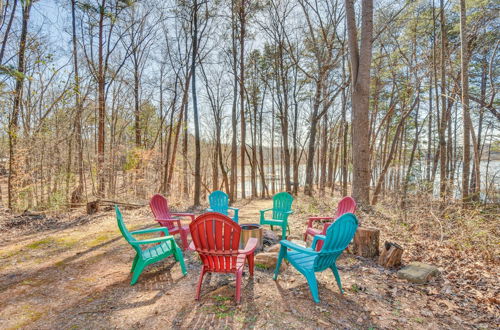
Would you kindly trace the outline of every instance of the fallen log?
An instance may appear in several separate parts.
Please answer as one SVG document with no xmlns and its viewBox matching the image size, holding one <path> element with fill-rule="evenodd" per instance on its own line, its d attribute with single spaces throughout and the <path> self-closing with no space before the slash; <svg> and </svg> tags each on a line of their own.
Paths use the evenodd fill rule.
<svg viewBox="0 0 500 330">
<path fill-rule="evenodd" d="M 382 266 L 389 268 L 395 267 L 400 265 L 403 252 L 403 248 L 399 245 L 395 243 L 385 241 L 383 248 L 378 260 L 378 263 Z"/>
<path fill-rule="evenodd" d="M 100 211 L 102 206 L 118 205 L 126 207 L 138 208 L 143 207 L 147 204 L 137 204 L 131 203 L 121 202 L 110 200 L 94 200 L 96 201 L 91 201 L 86 204 L 87 214 L 92 214 L 96 213 Z"/>
<path fill-rule="evenodd" d="M 375 228 L 358 227 L 353 240 L 353 254 L 358 255 L 364 257 L 371 258 L 379 255 L 379 242 L 380 230 Z"/>
</svg>

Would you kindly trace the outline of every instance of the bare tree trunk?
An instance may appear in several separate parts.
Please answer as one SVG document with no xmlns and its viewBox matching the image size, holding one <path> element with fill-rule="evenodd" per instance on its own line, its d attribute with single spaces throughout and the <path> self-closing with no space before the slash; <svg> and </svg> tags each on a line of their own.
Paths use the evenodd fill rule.
<svg viewBox="0 0 500 330">
<path fill-rule="evenodd" d="M 369 164 L 370 158 L 369 149 L 369 105 L 370 71 L 372 54 L 373 8 L 373 0 L 362 0 L 361 27 L 361 43 L 358 47 L 357 27 L 356 23 L 354 5 L 354 0 L 345 0 L 346 8 L 346 14 L 349 48 L 351 63 L 351 75 L 352 93 L 351 97 L 353 117 L 352 115 L 353 177 L 353 197 L 361 204 L 369 205 L 370 177 L 370 171 Z"/>
<path fill-rule="evenodd" d="M 196 81 L 196 61 L 198 50 L 198 4 L 197 0 L 194 0 L 193 19 L 193 24 L 194 28 L 193 35 L 193 43 L 191 71 L 192 85 L 192 93 L 193 109 L 195 132 L 195 167 L 194 202 L 194 206 L 200 206 L 201 174 L 201 147 L 200 143 L 199 120 L 197 104 Z"/>
<path fill-rule="evenodd" d="M 324 195 L 327 178 L 327 173 L 328 139 L 328 116 L 326 112 L 323 118 L 323 128 L 321 145 L 320 164 L 321 174 L 320 179 L 320 183 L 319 187 L 320 195 Z"/>
<path fill-rule="evenodd" d="M 78 185 L 74 192 L 70 203 L 81 203 L 82 201 L 84 187 L 83 164 L 83 148 L 82 125 L 82 118 L 83 110 L 80 93 L 80 82 L 78 62 L 77 42 L 76 35 L 76 19 L 75 21 L 76 0 L 71 0 L 72 16 L 72 45 L 74 72 L 74 85 L 75 103 L 76 113 L 74 125 L 75 125 L 77 156 L 77 160 L 76 158 L 78 173 Z"/>
<path fill-rule="evenodd" d="M 468 64 L 469 64 L 467 31 L 466 14 L 466 7 L 465 0 L 460 0 L 460 27 L 461 49 L 461 74 L 462 96 L 463 120 L 463 158 L 462 181 L 462 200 L 464 204 L 469 202 L 469 187 L 470 165 L 470 145 L 471 123 L 469 107 L 469 97 L 468 93 L 469 88 L 468 79 Z"/>
<path fill-rule="evenodd" d="M 21 109 L 22 93 L 24 80 L 25 64 L 25 55 L 28 30 L 28 25 L 30 17 L 30 12 L 33 1 L 24 1 L 22 8 L 22 26 L 19 45 L 18 60 L 18 65 L 17 70 L 19 74 L 16 77 L 16 83 L 14 93 L 13 111 L 9 123 L 9 166 L 8 189 L 8 207 L 12 210 L 18 211 L 20 207 L 19 200 L 19 190 L 22 180 L 20 177 L 21 167 L 20 150 L 18 149 L 19 119 Z"/>
<path fill-rule="evenodd" d="M 239 41 L 240 45 L 240 63 L 240 72 L 239 83 L 240 91 L 239 89 L 240 97 L 240 119 L 241 131 L 240 160 L 241 191 L 241 195 L 242 199 L 246 199 L 245 183 L 246 179 L 245 172 L 246 142 L 246 129 L 245 110 L 244 106 L 245 94 L 245 89 L 244 85 L 245 81 L 245 66 L 244 49 L 245 43 L 246 23 L 245 0 L 241 0 L 239 11 L 240 29 Z"/>
<path fill-rule="evenodd" d="M 232 121 L 232 133 L 231 156 L 231 177 L 230 202 L 234 202 L 237 198 L 237 98 L 238 86 L 237 63 L 236 35 L 235 0 L 231 0 L 231 4 L 232 43 L 232 66 L 234 78 L 233 87 Z"/>
<path fill-rule="evenodd" d="M 441 116 L 441 121 L 439 129 L 440 160 L 440 196 L 443 200 L 446 198 L 447 190 L 447 153 L 445 135 L 448 116 L 447 114 L 446 97 L 446 59 L 445 55 L 446 49 L 446 39 L 444 8 L 444 0 L 440 0 L 440 14 L 441 36 L 441 107 L 442 111 Z"/>
<path fill-rule="evenodd" d="M 98 104 L 98 139 L 97 154 L 98 164 L 97 169 L 97 194 L 101 199 L 105 194 L 105 148 L 105 114 L 106 110 L 105 105 L 105 75 L 103 59 L 104 43 L 104 21 L 106 0 L 102 0 L 99 10 L 99 30 L 98 43 L 99 41 L 98 50 Z"/>
</svg>

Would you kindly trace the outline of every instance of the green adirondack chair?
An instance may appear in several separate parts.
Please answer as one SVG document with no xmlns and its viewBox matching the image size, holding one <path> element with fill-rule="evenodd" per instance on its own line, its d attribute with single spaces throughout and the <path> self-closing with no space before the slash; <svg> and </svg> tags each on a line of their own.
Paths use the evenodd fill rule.
<svg viewBox="0 0 500 330">
<path fill-rule="evenodd" d="M 351 213 L 345 213 L 332 224 L 327 230 L 326 235 L 315 235 L 313 241 L 311 248 L 307 248 L 297 245 L 286 240 L 280 242 L 281 246 L 277 264 L 274 274 L 274 279 L 276 281 L 283 258 L 287 259 L 299 272 L 305 276 L 308 282 L 312 296 L 315 302 L 320 303 L 316 277 L 314 272 L 319 272 L 328 268 L 332 270 L 341 293 L 343 293 L 340 277 L 336 265 L 337 259 L 352 240 L 358 226 L 358 221 L 355 215 Z M 320 251 L 315 251 L 316 244 L 320 239 L 324 242 Z"/>
<path fill-rule="evenodd" d="M 124 224 L 122 215 L 117 205 L 115 205 L 118 226 L 125 240 L 133 247 L 137 254 L 134 259 L 131 270 L 133 274 L 130 285 L 134 285 L 137 281 L 144 268 L 148 265 L 155 263 L 173 255 L 180 264 L 183 275 L 187 274 L 182 252 L 176 243 L 173 236 L 169 236 L 168 228 L 164 227 L 140 230 L 129 232 Z M 142 240 L 138 240 L 133 237 L 133 235 L 152 233 L 160 232 L 166 235 L 161 237 Z M 156 243 L 160 243 L 144 250 L 140 247 L 147 244 L 154 244 Z"/>
<path fill-rule="evenodd" d="M 273 229 L 273 226 L 280 226 L 282 229 L 282 239 L 286 239 L 286 232 L 288 228 L 288 216 L 294 212 L 291 209 L 293 198 L 289 193 L 285 192 L 281 192 L 274 195 L 273 200 L 273 208 L 265 209 L 260 211 L 260 224 L 262 225 L 266 224 L 271 225 L 271 229 Z M 265 213 L 272 210 L 272 218 L 266 218 Z"/>
</svg>

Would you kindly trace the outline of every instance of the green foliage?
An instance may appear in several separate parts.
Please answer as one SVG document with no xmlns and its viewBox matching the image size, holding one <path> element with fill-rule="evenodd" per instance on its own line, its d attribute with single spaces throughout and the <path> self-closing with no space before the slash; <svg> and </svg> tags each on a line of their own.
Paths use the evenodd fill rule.
<svg viewBox="0 0 500 330">
<path fill-rule="evenodd" d="M 139 148 L 134 148 L 126 153 L 126 161 L 124 165 L 123 166 L 123 170 L 125 171 L 129 171 L 133 169 L 135 169 L 139 166 L 141 158 L 141 149 Z"/>
</svg>

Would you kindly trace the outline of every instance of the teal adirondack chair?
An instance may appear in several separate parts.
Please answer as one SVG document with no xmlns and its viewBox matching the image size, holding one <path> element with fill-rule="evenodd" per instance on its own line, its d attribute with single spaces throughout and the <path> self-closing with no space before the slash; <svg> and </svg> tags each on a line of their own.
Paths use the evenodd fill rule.
<svg viewBox="0 0 500 330">
<path fill-rule="evenodd" d="M 234 222 L 238 223 L 238 216 L 239 208 L 229 207 L 229 198 L 227 194 L 222 191 L 218 190 L 211 193 L 209 196 L 210 209 L 209 207 L 206 212 L 215 212 L 223 214 L 229 216 L 228 210 L 233 210 L 234 214 L 233 217 L 230 217 Z"/>
<path fill-rule="evenodd" d="M 133 274 L 130 285 L 134 285 L 137 281 L 144 268 L 148 265 L 160 261 L 169 256 L 174 255 L 175 258 L 180 264 L 183 275 L 187 274 L 182 252 L 176 243 L 173 236 L 169 235 L 168 229 L 164 227 L 139 230 L 133 232 L 129 232 L 124 224 L 122 215 L 118 207 L 115 204 L 115 209 L 117 218 L 118 226 L 123 236 L 129 244 L 133 247 L 137 254 L 134 259 L 131 270 Z M 152 233 L 154 232 L 162 232 L 166 236 L 142 240 L 136 240 L 132 235 Z M 156 243 L 160 243 L 144 250 L 140 246 L 148 244 L 154 244 Z"/>
<path fill-rule="evenodd" d="M 281 192 L 273 195 L 273 208 L 265 209 L 260 211 L 260 224 L 262 225 L 266 224 L 271 225 L 271 229 L 273 229 L 273 226 L 280 226 L 282 229 L 282 239 L 286 238 L 286 232 L 288 228 L 288 216 L 294 212 L 291 209 L 293 198 L 289 193 L 285 192 Z M 265 213 L 272 210 L 272 218 L 270 219 L 265 217 Z"/>
<path fill-rule="evenodd" d="M 280 241 L 281 247 L 274 275 L 276 281 L 283 258 L 287 259 L 297 270 L 305 276 L 308 282 L 313 299 L 316 303 L 320 303 L 317 282 L 314 272 L 319 272 L 329 268 L 332 270 L 341 293 L 343 293 L 340 277 L 336 265 L 337 259 L 352 240 L 358 226 L 358 221 L 355 215 L 351 213 L 345 213 L 332 224 L 327 230 L 326 235 L 315 235 L 313 241 L 311 248 L 307 248 L 297 245 L 286 240 Z M 318 240 L 322 240 L 324 242 L 320 251 L 314 251 Z"/>
</svg>

